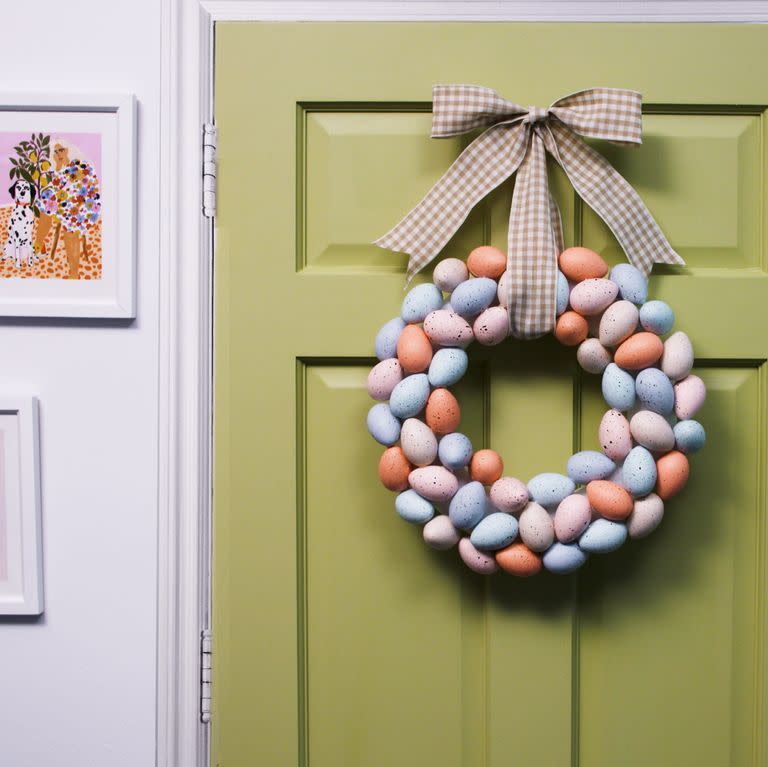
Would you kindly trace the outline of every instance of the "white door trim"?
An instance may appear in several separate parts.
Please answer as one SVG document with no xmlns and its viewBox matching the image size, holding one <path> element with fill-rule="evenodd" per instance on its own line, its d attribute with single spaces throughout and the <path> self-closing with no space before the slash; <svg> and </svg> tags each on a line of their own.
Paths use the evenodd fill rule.
<svg viewBox="0 0 768 767">
<path fill-rule="evenodd" d="M 207 767 L 209 763 L 208 726 L 200 722 L 199 697 L 200 682 L 199 639 L 201 630 L 209 625 L 210 575 L 212 360 L 211 276 L 214 232 L 201 213 L 201 165 L 202 125 L 213 118 L 213 34 L 216 21 L 404 20 L 521 21 L 675 21 L 768 23 L 767 0 L 713 2 L 709 0 L 633 0 L 578 2 L 555 0 L 491 2 L 476 0 L 409 1 L 371 0 L 271 0 L 162 0 L 161 169 L 160 291 L 159 468 L 157 699 L 157 767 Z"/>
</svg>

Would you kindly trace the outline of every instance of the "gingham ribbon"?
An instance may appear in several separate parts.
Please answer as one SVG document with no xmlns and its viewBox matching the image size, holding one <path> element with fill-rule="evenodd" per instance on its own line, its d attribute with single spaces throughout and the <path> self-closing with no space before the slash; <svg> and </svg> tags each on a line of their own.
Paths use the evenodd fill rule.
<svg viewBox="0 0 768 767">
<path fill-rule="evenodd" d="M 433 88 L 432 138 L 450 137 L 489 125 L 463 152 L 415 208 L 374 244 L 409 255 L 407 282 L 440 252 L 473 208 L 486 195 L 517 171 L 509 219 L 507 269 L 510 274 L 508 301 L 511 333 L 518 338 L 534 338 L 552 330 L 555 324 L 557 257 L 563 248 L 560 213 L 547 185 L 546 152 L 553 156 L 583 200 L 603 219 L 615 236 L 631 263 L 647 275 L 655 263 L 684 264 L 634 189 L 600 154 L 581 141 L 582 136 L 629 144 L 641 144 L 641 93 L 624 89 L 592 88 L 556 100 L 548 109 L 520 106 L 504 99 L 491 89 L 470 85 L 438 85 Z"/>
</svg>

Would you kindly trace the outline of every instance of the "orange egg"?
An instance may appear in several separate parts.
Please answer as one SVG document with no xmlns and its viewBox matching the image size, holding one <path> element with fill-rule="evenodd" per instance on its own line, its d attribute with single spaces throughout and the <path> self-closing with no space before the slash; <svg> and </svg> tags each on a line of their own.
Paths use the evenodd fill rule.
<svg viewBox="0 0 768 767">
<path fill-rule="evenodd" d="M 378 470 L 380 479 L 383 485 L 388 489 L 392 491 L 402 491 L 408 489 L 409 485 L 408 478 L 412 468 L 403 451 L 398 445 L 385 450 L 380 458 Z"/>
<path fill-rule="evenodd" d="M 649 332 L 640 332 L 629 337 L 617 348 L 614 357 L 614 362 L 620 367 L 626 370 L 640 370 L 649 367 L 658 361 L 663 353 L 664 347 L 661 340 L 656 334 Z"/>
<path fill-rule="evenodd" d="M 655 492 L 661 499 L 666 500 L 681 491 L 687 482 L 690 469 L 688 460 L 684 454 L 678 451 L 672 451 L 660 457 L 656 463 L 657 469 L 657 481 Z"/>
<path fill-rule="evenodd" d="M 608 265 L 599 254 L 587 248 L 581 247 L 571 247 L 561 253 L 558 260 L 560 269 L 567 278 L 573 282 L 580 282 L 587 279 L 600 278 L 605 277 L 608 272 Z"/>
<path fill-rule="evenodd" d="M 586 485 L 587 497 L 592 508 L 601 516 L 613 521 L 626 519 L 631 513 L 633 509 L 633 499 L 627 490 L 616 483 L 606 480 L 593 480 Z"/>
<path fill-rule="evenodd" d="M 542 561 L 540 556 L 531 550 L 525 544 L 517 542 L 510 545 L 496 552 L 495 557 L 497 564 L 505 571 L 511 574 L 521 577 L 528 577 L 537 574 L 542 568 Z"/>
<path fill-rule="evenodd" d="M 429 366 L 432 359 L 432 347 L 429 339 L 422 328 L 416 325 L 408 325 L 402 330 L 397 343 L 397 356 L 403 370 L 409 373 L 419 373 L 425 371 Z"/>
<path fill-rule="evenodd" d="M 474 453 L 471 459 L 469 467 L 471 479 L 480 482 L 485 485 L 490 485 L 497 481 L 503 475 L 503 462 L 501 457 L 496 451 L 489 449 L 483 449 Z"/>
<path fill-rule="evenodd" d="M 506 269 L 506 257 L 504 253 L 496 247 L 490 246 L 480 246 L 471 252 L 467 260 L 467 265 L 471 273 L 477 277 L 486 277 L 497 280 L 499 279 Z"/>
<path fill-rule="evenodd" d="M 554 333 L 556 338 L 564 345 L 569 346 L 575 346 L 580 344 L 587 338 L 588 330 L 588 324 L 586 319 L 574 311 L 565 311 L 557 320 Z"/>
<path fill-rule="evenodd" d="M 436 435 L 444 435 L 457 430 L 460 422 L 460 407 L 454 395 L 448 390 L 444 388 L 437 388 L 431 394 L 427 402 L 425 416 L 426 423 Z"/>
</svg>

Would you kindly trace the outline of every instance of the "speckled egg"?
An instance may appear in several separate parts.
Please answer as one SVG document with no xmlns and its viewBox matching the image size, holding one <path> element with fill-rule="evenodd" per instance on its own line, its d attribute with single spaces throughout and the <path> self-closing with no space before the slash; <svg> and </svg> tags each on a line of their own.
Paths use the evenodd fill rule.
<svg viewBox="0 0 768 767">
<path fill-rule="evenodd" d="M 508 288 L 511 278 L 510 273 L 505 271 L 502 275 L 498 283 L 497 296 L 500 306 L 507 308 L 508 306 Z"/>
<path fill-rule="evenodd" d="M 671 381 L 659 368 L 648 368 L 639 372 L 635 381 L 635 385 L 638 402 L 643 409 L 650 410 L 666 416 L 672 412 L 675 402 L 675 394 Z"/>
<path fill-rule="evenodd" d="M 618 291 L 616 284 L 607 279 L 601 278 L 588 279 L 575 285 L 570 294 L 570 305 L 575 311 L 584 316 L 596 315 L 602 313 L 616 298 Z"/>
<path fill-rule="evenodd" d="M 527 484 L 529 494 L 532 500 L 543 506 L 550 507 L 555 507 L 567 496 L 573 493 L 575 489 L 575 482 L 569 477 L 558 473 L 546 472 L 532 477 Z"/>
<path fill-rule="evenodd" d="M 485 485 L 490 485 L 500 479 L 503 473 L 503 462 L 501 457 L 496 451 L 489 449 L 482 449 L 475 452 L 470 461 L 469 468 L 472 479 L 480 482 Z"/>
<path fill-rule="evenodd" d="M 443 467 L 437 466 L 429 466 L 413 469 L 408 476 L 408 483 L 418 494 L 430 501 L 437 502 L 445 502 L 454 497 L 459 487 L 458 479 L 453 473 Z"/>
<path fill-rule="evenodd" d="M 449 508 L 449 516 L 452 523 L 458 528 L 464 530 L 471 530 L 483 519 L 488 505 L 488 501 L 484 487 L 480 482 L 472 481 L 460 487 L 451 500 Z"/>
<path fill-rule="evenodd" d="M 423 330 L 432 343 L 439 346 L 465 348 L 475 339 L 471 327 L 467 321 L 454 312 L 443 309 L 431 313 L 424 319 Z"/>
<path fill-rule="evenodd" d="M 487 309 L 480 314 L 475 320 L 473 324 L 473 330 L 476 340 L 481 344 L 485 346 L 493 346 L 498 344 L 508 337 L 509 333 L 509 317 L 506 309 L 500 306 L 495 306 Z"/>
<path fill-rule="evenodd" d="M 435 510 L 432 504 L 413 490 L 409 489 L 399 494 L 395 501 L 395 505 L 396 511 L 401 518 L 410 523 L 415 524 L 425 524 L 434 517 Z"/>
<path fill-rule="evenodd" d="M 578 494 L 573 494 L 566 497 L 558 506 L 554 516 L 554 529 L 557 539 L 564 543 L 570 543 L 577 539 L 585 530 L 591 521 L 592 511 L 586 495 Z"/>
<path fill-rule="evenodd" d="M 704 445 L 706 441 L 706 433 L 703 426 L 697 421 L 693 420 L 682 420 L 673 426 L 673 431 L 675 438 L 675 445 L 678 450 L 685 454 L 690 454 L 699 451 Z"/>
<path fill-rule="evenodd" d="M 471 533 L 470 540 L 477 549 L 494 551 L 506 547 L 514 541 L 518 533 L 518 522 L 516 518 L 508 514 L 500 512 L 494 512 L 487 516 L 478 523 Z"/>
<path fill-rule="evenodd" d="M 377 400 L 388 400 L 393 389 L 403 379 L 403 371 L 400 362 L 395 358 L 390 358 L 381 361 L 373 367 L 368 376 L 367 381 L 367 389 L 369 396 Z"/>
<path fill-rule="evenodd" d="M 556 292 L 556 315 L 558 316 L 565 312 L 568 306 L 570 291 L 570 287 L 564 274 L 559 269 L 557 273 Z"/>
<path fill-rule="evenodd" d="M 551 546 L 554 540 L 554 524 L 552 518 L 545 508 L 534 502 L 529 502 L 520 514 L 519 521 L 519 532 L 521 540 L 534 552 L 543 552 Z"/>
<path fill-rule="evenodd" d="M 614 363 L 610 363 L 603 372 L 601 387 L 604 399 L 609 406 L 618 410 L 624 411 L 634 406 L 636 397 L 635 388 L 635 381 L 632 375 L 624 370 Z"/>
<path fill-rule="evenodd" d="M 496 552 L 495 557 L 497 563 L 501 569 L 510 574 L 520 577 L 530 577 L 540 572 L 542 568 L 542 564 L 541 557 L 537 554 L 529 549 L 524 543 L 517 542 L 501 550 Z"/>
<path fill-rule="evenodd" d="M 386 323 L 381 328 L 376 335 L 374 343 L 375 354 L 379 360 L 383 360 L 395 357 L 397 353 L 397 344 L 400 334 L 407 325 L 400 317 L 396 317 Z"/>
<path fill-rule="evenodd" d="M 614 362 L 620 367 L 626 370 L 637 371 L 652 365 L 661 357 L 664 347 L 659 337 L 652 333 L 640 332 L 631 336 L 619 345 L 614 356 Z"/>
<path fill-rule="evenodd" d="M 469 275 L 466 264 L 462 260 L 455 258 L 447 258 L 436 265 L 433 271 L 433 282 L 440 290 L 450 293 L 461 283 L 467 280 Z"/>
<path fill-rule="evenodd" d="M 681 331 L 677 331 L 666 340 L 663 345 L 663 353 L 661 357 L 661 369 L 673 382 L 685 378 L 690 372 L 693 366 L 694 354 L 692 345 L 687 335 Z"/>
<path fill-rule="evenodd" d="M 401 446 L 408 460 L 414 465 L 420 467 L 432 464 L 436 457 L 438 448 L 437 439 L 434 434 L 424 422 L 416 418 L 409 418 L 402 425 L 400 437 Z"/>
<path fill-rule="evenodd" d="M 407 489 L 409 484 L 409 476 L 412 468 L 399 445 L 386 449 L 380 459 L 378 469 L 379 477 L 383 485 L 388 489 L 392 491 L 402 491 Z"/>
<path fill-rule="evenodd" d="M 675 414 L 679 419 L 684 420 L 692 418 L 704 404 L 706 397 L 706 387 L 702 379 L 695 375 L 688 375 L 674 385 L 674 391 L 675 403 L 674 408 Z"/>
<path fill-rule="evenodd" d="M 615 520 L 622 520 L 629 516 L 633 507 L 633 500 L 626 488 L 616 483 L 608 480 L 595 480 L 586 486 L 587 497 L 593 510 L 606 519 Z"/>
<path fill-rule="evenodd" d="M 491 502 L 494 506 L 502 511 L 509 513 L 516 513 L 522 510 L 529 501 L 529 495 L 527 486 L 521 480 L 511 477 L 502 477 L 494 482 L 490 489 L 490 498 Z"/>
<path fill-rule="evenodd" d="M 432 346 L 429 339 L 420 326 L 409 325 L 401 332 L 397 345 L 397 357 L 405 373 L 420 373 L 428 369 L 432 358 Z"/>
<path fill-rule="evenodd" d="M 443 466 L 452 470 L 456 470 L 467 466 L 472 456 L 473 450 L 471 440 L 465 435 L 458 432 L 454 432 L 443 436 L 438 445 L 438 457 Z"/>
<path fill-rule="evenodd" d="M 657 465 L 657 482 L 655 492 L 662 500 L 666 500 L 680 492 L 686 485 L 690 471 L 688 459 L 682 452 L 672 451 L 658 458 Z"/>
<path fill-rule="evenodd" d="M 422 373 L 408 376 L 395 386 L 391 394 L 389 406 L 394 416 L 398 418 L 403 419 L 415 416 L 426 406 L 430 393 L 430 387 L 427 375 Z"/>
<path fill-rule="evenodd" d="M 611 361 L 611 353 L 595 338 L 588 338 L 579 345 L 577 352 L 577 360 L 580 366 L 587 372 L 593 374 L 597 374 L 602 373 Z"/>
<path fill-rule="evenodd" d="M 445 435 L 457 430 L 459 426 L 461 413 L 459 404 L 454 395 L 448 390 L 444 388 L 437 388 L 429 396 L 426 405 L 425 419 L 428 426 L 436 435 Z"/>
<path fill-rule="evenodd" d="M 467 265 L 470 273 L 477 277 L 484 277 L 498 280 L 505 271 L 507 259 L 505 254 L 497 248 L 492 246 L 480 246 L 471 251 L 467 260 Z"/>
<path fill-rule="evenodd" d="M 587 561 L 587 554 L 575 544 L 567 545 L 556 541 L 543 555 L 542 560 L 544 568 L 553 573 L 558 574 L 569 574 L 580 568 Z"/>
<path fill-rule="evenodd" d="M 438 550 L 446 550 L 451 548 L 457 544 L 461 537 L 460 533 L 451 522 L 448 516 L 442 514 L 432 518 L 423 528 L 423 537 L 425 542 L 432 548 Z"/>
<path fill-rule="evenodd" d="M 601 344 L 606 347 L 614 347 L 619 345 L 635 332 L 638 322 L 638 309 L 631 301 L 621 300 L 610 305 L 604 312 L 601 317 L 598 332 L 598 337 Z"/>
<path fill-rule="evenodd" d="M 443 296 L 441 290 L 435 285 L 430 282 L 413 287 L 406 295 L 401 306 L 401 318 L 407 323 L 421 323 L 429 313 L 441 308 L 443 303 Z"/>
<path fill-rule="evenodd" d="M 565 277 L 573 282 L 579 282 L 593 278 L 604 278 L 608 273 L 608 265 L 599 254 L 585 247 L 572 247 L 563 251 L 558 258 L 558 264 Z"/>
<path fill-rule="evenodd" d="M 624 460 L 632 447 L 632 441 L 629 422 L 625 416 L 616 408 L 606 411 L 601 420 L 598 432 L 598 436 L 601 447 L 606 456 L 615 462 L 619 462 Z"/>
<path fill-rule="evenodd" d="M 624 462 L 622 469 L 622 485 L 635 497 L 642 497 L 650 493 L 655 486 L 657 478 L 656 463 L 653 456 L 648 449 L 638 445 L 631 450 Z"/>
<path fill-rule="evenodd" d="M 654 300 L 646 303 L 640 308 L 639 315 L 640 323 L 644 330 L 654 333 L 658 335 L 663 335 L 670 331 L 674 324 L 675 316 L 673 311 L 669 305 L 662 301 L 658 300 Z"/>
<path fill-rule="evenodd" d="M 640 539 L 645 537 L 655 530 L 662 521 L 664 513 L 664 505 L 662 499 L 657 495 L 652 493 L 643 498 L 639 499 L 635 501 L 633 511 L 627 521 L 627 525 L 629 537 L 635 539 Z"/>
<path fill-rule="evenodd" d="M 630 421 L 630 430 L 635 442 L 652 451 L 666 452 L 674 447 L 675 440 L 672 427 L 662 415 L 648 410 L 643 410 L 634 414 Z"/>
<path fill-rule="evenodd" d="M 580 344 L 587 338 L 588 330 L 588 325 L 586 320 L 581 315 L 574 311 L 566 311 L 557 318 L 555 326 L 554 334 L 558 341 L 566 346 L 576 346 Z"/>
<path fill-rule="evenodd" d="M 471 543 L 470 539 L 465 537 L 460 540 L 458 547 L 460 557 L 466 566 L 472 571 L 482 575 L 488 575 L 498 571 L 498 566 L 494 556 L 480 551 Z"/>
<path fill-rule="evenodd" d="M 496 297 L 498 286 L 495 280 L 485 277 L 479 277 L 462 283 L 451 293 L 451 304 L 455 312 L 466 319 L 472 319 L 489 307 Z"/>
<path fill-rule="evenodd" d="M 459 348 L 443 348 L 436 351 L 430 364 L 428 372 L 428 378 L 431 385 L 435 387 L 446 387 L 454 385 L 464 376 L 468 367 L 468 357 L 466 352 Z"/>
<path fill-rule="evenodd" d="M 616 550 L 623 545 L 627 537 L 627 529 L 625 523 L 599 518 L 592 522 L 579 540 L 579 548 L 588 553 L 599 554 L 608 553 Z"/>
<path fill-rule="evenodd" d="M 584 450 L 571 455 L 567 463 L 566 473 L 575 483 L 585 484 L 593 480 L 606 478 L 615 470 L 615 462 L 601 452 L 590 450 Z"/>
<path fill-rule="evenodd" d="M 369 432 L 374 439 L 381 444 L 387 446 L 393 445 L 400 439 L 401 423 L 392 413 L 388 404 L 380 403 L 373 406 L 369 411 L 367 417 L 367 427 Z"/>
<path fill-rule="evenodd" d="M 639 306 L 645 303 L 647 296 L 647 279 L 643 273 L 631 264 L 621 263 L 612 268 L 610 274 L 610 278 L 618 287 L 621 298 Z"/>
</svg>

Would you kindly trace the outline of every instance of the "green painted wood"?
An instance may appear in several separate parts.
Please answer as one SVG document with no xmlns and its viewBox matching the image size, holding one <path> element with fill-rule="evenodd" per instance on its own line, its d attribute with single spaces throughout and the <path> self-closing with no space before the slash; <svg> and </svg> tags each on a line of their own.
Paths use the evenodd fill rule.
<svg viewBox="0 0 768 767">
<path fill-rule="evenodd" d="M 764 57 L 768 28 L 716 25 L 371 24 L 227 24 L 217 24 L 216 99 L 220 162 L 215 281 L 214 763 L 222 767 L 380 767 L 438 764 L 448 767 L 501 767 L 507 765 L 761 767 L 768 762 L 766 747 L 766 387 L 766 234 L 768 228 Z M 415 203 L 466 143 L 466 139 L 429 140 L 429 98 L 433 82 L 481 82 L 524 104 L 546 104 L 561 95 L 594 84 L 638 88 L 646 97 L 645 144 L 633 150 L 600 146 L 642 194 L 689 266 L 655 270 L 650 292 L 670 302 L 693 341 L 711 395 L 702 416 L 711 442 L 693 461 L 693 479 L 654 536 L 589 565 L 579 576 L 520 582 L 501 576 L 485 581 L 462 568 L 454 555 L 433 553 L 393 511 L 393 496 L 378 485 L 374 471 L 380 450 L 365 433 L 365 380 L 377 327 L 399 312 L 405 260 L 369 245 Z M 544 339 L 473 352 L 473 369 L 460 388 L 464 431 L 503 453 L 509 473 L 527 479 L 537 471 L 561 469 L 573 448 L 594 447 L 602 408 L 598 382 L 579 373 L 572 352 Z M 562 209 L 566 241 L 586 243 L 615 263 L 621 256 L 608 232 L 553 168 L 552 185 Z M 510 186 L 490 194 L 448 246 L 445 255 L 461 256 L 485 241 L 505 247 Z"/>
</svg>

